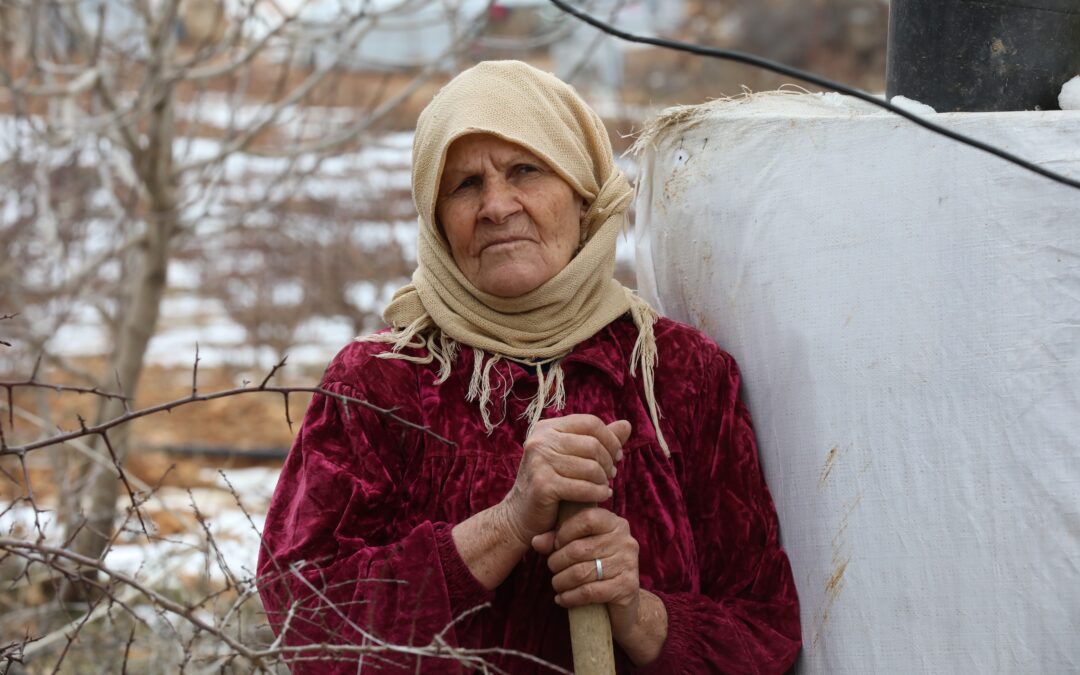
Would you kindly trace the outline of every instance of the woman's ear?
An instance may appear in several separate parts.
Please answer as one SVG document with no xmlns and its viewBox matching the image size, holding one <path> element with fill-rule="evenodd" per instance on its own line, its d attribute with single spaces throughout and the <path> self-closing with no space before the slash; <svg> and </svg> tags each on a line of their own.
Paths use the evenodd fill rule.
<svg viewBox="0 0 1080 675">
<path fill-rule="evenodd" d="M 588 232 L 584 225 L 585 216 L 589 209 L 590 205 L 584 197 L 581 197 L 580 215 L 579 222 L 579 242 L 574 255 L 583 247 L 588 236 Z"/>
</svg>

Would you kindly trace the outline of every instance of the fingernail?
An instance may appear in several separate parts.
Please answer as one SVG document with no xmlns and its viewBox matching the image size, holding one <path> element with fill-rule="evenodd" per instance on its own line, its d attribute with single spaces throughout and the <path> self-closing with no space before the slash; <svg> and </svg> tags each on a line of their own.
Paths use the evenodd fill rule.
<svg viewBox="0 0 1080 675">
<path fill-rule="evenodd" d="M 623 458 L 623 452 L 621 449 L 617 451 L 616 457 L 616 461 L 621 461 Z"/>
<path fill-rule="evenodd" d="M 611 475 L 612 479 L 613 478 L 617 475 L 617 468 L 613 467 Z"/>
</svg>

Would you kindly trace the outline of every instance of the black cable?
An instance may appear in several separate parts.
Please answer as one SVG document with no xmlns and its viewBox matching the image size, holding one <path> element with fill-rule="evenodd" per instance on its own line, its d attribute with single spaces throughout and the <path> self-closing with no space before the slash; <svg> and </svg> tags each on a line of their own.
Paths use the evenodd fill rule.
<svg viewBox="0 0 1080 675">
<path fill-rule="evenodd" d="M 823 88 L 837 91 L 867 102 L 901 116 L 922 127 L 956 141 L 994 155 L 1061 184 L 1080 189 L 1080 181 L 1041 167 L 999 148 L 928 121 L 924 118 L 861 90 L 790 66 L 748 53 L 735 50 L 708 47 L 659 38 L 654 38 L 632 34 L 616 28 L 570 6 L 563 0 L 549 0 L 560 10 L 608 34 L 626 41 L 650 45 L 703 56 L 729 60 L 746 64 L 795 78 Z"/>
</svg>

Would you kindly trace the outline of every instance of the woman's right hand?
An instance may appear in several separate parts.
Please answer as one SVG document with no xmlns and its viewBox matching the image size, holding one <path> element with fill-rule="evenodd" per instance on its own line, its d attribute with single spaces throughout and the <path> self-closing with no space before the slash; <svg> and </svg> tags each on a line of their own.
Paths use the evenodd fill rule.
<svg viewBox="0 0 1080 675">
<path fill-rule="evenodd" d="M 616 474 L 615 464 L 621 457 L 621 448 L 630 436 L 631 424 L 623 419 L 607 424 L 595 416 L 583 413 L 539 421 L 523 445 L 523 454 L 514 485 L 501 503 L 516 537 L 528 547 L 535 535 L 550 531 L 555 527 L 560 501 L 603 503 L 612 494 L 609 482 Z"/>
</svg>

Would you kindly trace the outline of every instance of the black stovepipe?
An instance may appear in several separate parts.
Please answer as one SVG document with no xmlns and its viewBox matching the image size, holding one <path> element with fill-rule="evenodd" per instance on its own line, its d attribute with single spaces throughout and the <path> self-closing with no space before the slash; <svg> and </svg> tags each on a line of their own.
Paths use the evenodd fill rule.
<svg viewBox="0 0 1080 675">
<path fill-rule="evenodd" d="M 1058 108 L 1057 96 L 1063 83 L 1080 73 L 1080 0 L 891 0 L 887 68 L 887 96 L 902 95 L 933 107 L 938 112 L 971 111 L 1049 110 Z"/>
</svg>

